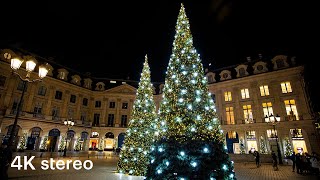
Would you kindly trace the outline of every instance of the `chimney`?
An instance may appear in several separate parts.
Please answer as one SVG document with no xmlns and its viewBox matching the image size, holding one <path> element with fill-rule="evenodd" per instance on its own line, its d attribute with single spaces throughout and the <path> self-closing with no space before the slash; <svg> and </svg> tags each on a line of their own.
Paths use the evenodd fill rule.
<svg viewBox="0 0 320 180">
<path fill-rule="evenodd" d="M 251 57 L 249 55 L 247 58 L 248 63 L 249 62 L 251 62 Z"/>
</svg>

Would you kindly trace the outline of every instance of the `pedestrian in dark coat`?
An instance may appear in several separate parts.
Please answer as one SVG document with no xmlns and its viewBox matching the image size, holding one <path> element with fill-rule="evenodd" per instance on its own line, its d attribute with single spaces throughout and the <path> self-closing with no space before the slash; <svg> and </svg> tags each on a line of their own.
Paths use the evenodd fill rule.
<svg viewBox="0 0 320 180">
<path fill-rule="evenodd" d="M 291 156 L 292 164 L 293 162 L 292 167 L 292 172 L 295 172 L 296 162 L 296 156 L 294 151 Z"/>
<path fill-rule="evenodd" d="M 1 145 L 0 150 L 0 179 L 3 180 L 8 180 L 8 171 L 10 164 L 12 160 L 12 151 L 5 143 Z"/>
<path fill-rule="evenodd" d="M 278 169 L 278 167 L 277 156 L 274 151 L 272 151 L 271 156 L 272 156 L 273 164 L 273 168 L 276 172 Z"/>
</svg>

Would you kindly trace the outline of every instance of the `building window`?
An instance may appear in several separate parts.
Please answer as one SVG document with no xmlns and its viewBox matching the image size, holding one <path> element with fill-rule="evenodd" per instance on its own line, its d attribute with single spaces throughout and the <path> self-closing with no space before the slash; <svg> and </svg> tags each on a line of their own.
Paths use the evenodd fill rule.
<svg viewBox="0 0 320 180">
<path fill-rule="evenodd" d="M 93 126 L 99 126 L 100 116 L 100 114 L 96 113 L 95 112 L 94 117 Z"/>
<path fill-rule="evenodd" d="M 278 59 L 276 60 L 277 68 L 281 68 L 285 67 L 284 60 L 282 59 Z"/>
<path fill-rule="evenodd" d="M 234 118 L 234 114 L 233 107 L 226 107 L 226 114 L 227 120 L 227 124 L 235 124 Z"/>
<path fill-rule="evenodd" d="M 249 91 L 246 87 L 246 89 L 241 89 L 241 93 L 242 99 L 250 98 L 249 93 Z"/>
<path fill-rule="evenodd" d="M 285 82 L 281 83 L 282 94 L 283 93 L 288 93 L 292 92 L 292 88 L 290 82 Z"/>
<path fill-rule="evenodd" d="M 40 86 L 38 89 L 38 95 L 45 96 L 46 92 L 46 87 L 44 86 Z"/>
<path fill-rule="evenodd" d="M 127 109 L 128 107 L 128 103 L 122 103 L 122 109 Z"/>
<path fill-rule="evenodd" d="M 91 138 L 98 138 L 99 137 L 99 133 L 97 132 L 92 132 L 91 134 Z"/>
<path fill-rule="evenodd" d="M 59 108 L 57 107 L 53 107 L 52 109 L 52 113 L 51 113 L 53 121 L 54 120 L 59 120 Z"/>
<path fill-rule="evenodd" d="M 296 129 L 298 128 L 294 129 L 290 129 L 290 130 L 292 137 L 293 140 L 301 140 L 305 138 L 303 138 L 302 129 Z"/>
<path fill-rule="evenodd" d="M 115 108 L 115 102 L 110 102 L 109 107 L 110 108 Z"/>
<path fill-rule="evenodd" d="M 228 139 L 236 139 L 237 137 L 236 136 L 236 132 L 234 131 L 229 131 L 228 134 Z"/>
<path fill-rule="evenodd" d="M 83 98 L 83 106 L 87 106 L 88 104 L 88 99 L 87 98 Z"/>
<path fill-rule="evenodd" d="M 70 97 L 70 101 L 71 103 L 75 103 L 76 101 L 76 96 L 75 95 L 71 95 Z"/>
<path fill-rule="evenodd" d="M 243 105 L 243 109 L 244 115 L 245 123 L 253 123 L 253 117 L 251 105 Z"/>
<path fill-rule="evenodd" d="M 271 115 L 273 115 L 272 103 L 270 102 L 266 102 L 268 103 L 262 103 L 264 115 L 264 117 L 268 116 L 266 117 L 269 117 Z M 269 122 L 269 118 L 266 118 L 265 119 L 266 122 Z"/>
<path fill-rule="evenodd" d="M 245 68 L 241 68 L 240 67 L 239 72 L 240 77 L 245 76 L 246 75 L 246 71 Z"/>
<path fill-rule="evenodd" d="M 114 125 L 114 114 L 108 114 L 108 122 L 107 126 L 109 127 L 113 127 Z"/>
<path fill-rule="evenodd" d="M 74 116 L 74 110 L 70 108 L 68 110 L 68 118 L 72 119 Z"/>
<path fill-rule="evenodd" d="M 18 86 L 17 85 L 17 90 L 22 91 L 23 91 L 24 81 L 20 80 Z M 25 83 L 25 88 L 27 91 L 27 83 Z"/>
<path fill-rule="evenodd" d="M 284 101 L 285 105 L 287 114 L 288 120 L 299 120 L 299 118 L 295 102 L 295 100 L 286 100 Z"/>
<path fill-rule="evenodd" d="M 269 92 L 268 85 L 262 85 L 264 86 L 260 86 L 260 90 L 261 96 L 268 96 L 269 94 Z"/>
<path fill-rule="evenodd" d="M 229 92 L 225 92 L 224 94 L 225 98 L 225 101 L 232 101 L 232 97 L 231 92 L 227 91 Z"/>
<path fill-rule="evenodd" d="M 1 75 L 0 76 L 0 87 L 4 87 L 5 85 L 6 77 Z"/>
<path fill-rule="evenodd" d="M 87 114 L 86 112 L 81 112 L 81 116 L 80 119 L 82 122 L 83 125 L 86 120 Z"/>
<path fill-rule="evenodd" d="M 42 108 L 42 104 L 40 103 L 36 103 L 35 107 L 34 108 L 33 117 L 39 117 L 39 115 L 41 115 Z"/>
<path fill-rule="evenodd" d="M 11 111 L 11 114 L 16 114 L 18 110 L 18 106 L 19 100 L 18 99 L 14 99 Z M 23 113 L 21 111 L 23 108 L 24 101 L 22 100 L 19 112 L 19 114 Z"/>
<path fill-rule="evenodd" d="M 121 118 L 121 127 L 127 127 L 127 115 L 122 115 Z"/>
<path fill-rule="evenodd" d="M 55 98 L 56 99 L 61 100 L 62 98 L 62 92 L 60 91 L 56 91 Z"/>
<path fill-rule="evenodd" d="M 101 107 L 101 101 L 95 101 L 95 107 Z"/>
<path fill-rule="evenodd" d="M 277 130 L 272 129 L 268 129 L 270 130 L 267 130 L 267 134 L 268 138 L 276 138 L 277 136 Z"/>
<path fill-rule="evenodd" d="M 256 138 L 255 131 L 246 131 L 246 136 L 247 140 L 256 140 Z"/>
</svg>

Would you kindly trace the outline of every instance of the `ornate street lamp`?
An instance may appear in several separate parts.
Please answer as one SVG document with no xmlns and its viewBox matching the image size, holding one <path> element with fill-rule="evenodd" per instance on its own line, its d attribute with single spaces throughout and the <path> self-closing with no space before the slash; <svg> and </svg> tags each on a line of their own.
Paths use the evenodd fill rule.
<svg viewBox="0 0 320 180">
<path fill-rule="evenodd" d="M 22 103 L 26 88 L 27 83 L 30 83 L 38 81 L 42 81 L 42 80 L 47 74 L 49 70 L 47 64 L 39 66 L 39 75 L 38 73 L 39 78 L 33 79 L 31 79 L 31 74 L 35 68 L 37 64 L 37 62 L 34 57 L 30 56 L 25 56 L 26 62 L 26 66 L 25 68 L 26 74 L 24 78 L 18 71 L 24 61 L 25 60 L 20 59 L 16 57 L 11 59 L 11 66 L 12 72 L 18 76 L 23 83 L 23 88 L 19 103 L 18 104 L 17 110 L 15 118 L 14 123 L 11 130 L 10 135 L 8 142 L 8 146 L 13 150 L 14 148 L 16 136 L 17 134 L 15 133 L 17 126 L 18 119 L 21 108 Z"/>
<path fill-rule="evenodd" d="M 277 114 L 274 118 L 273 114 L 268 115 L 270 116 L 266 115 L 265 118 L 266 121 L 264 122 L 268 122 L 269 125 L 270 123 L 273 127 L 273 129 L 275 133 L 277 146 L 277 150 L 279 162 L 279 164 L 283 164 L 282 159 L 280 148 L 278 141 L 278 133 L 276 131 L 276 125 L 279 124 L 280 120 L 280 116 Z"/>
<path fill-rule="evenodd" d="M 67 142 L 69 129 L 74 125 L 74 121 L 71 120 L 73 119 L 67 119 L 65 120 L 64 121 L 64 125 L 66 125 L 68 129 L 67 130 L 66 142 L 64 150 L 63 157 L 66 157 L 67 147 Z"/>
</svg>

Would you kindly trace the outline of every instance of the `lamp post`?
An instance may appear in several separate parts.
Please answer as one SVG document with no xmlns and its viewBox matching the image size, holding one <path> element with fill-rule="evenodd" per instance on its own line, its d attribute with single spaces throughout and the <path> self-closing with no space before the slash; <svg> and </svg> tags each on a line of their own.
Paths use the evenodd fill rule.
<svg viewBox="0 0 320 180">
<path fill-rule="evenodd" d="M 72 127 L 74 125 L 74 121 L 71 120 L 73 119 L 68 119 L 67 121 L 67 118 L 64 122 L 64 125 L 68 126 L 67 127 L 67 133 L 65 134 L 67 134 L 66 138 L 66 142 L 64 150 L 63 157 L 66 157 L 67 147 L 68 132 L 71 126 Z"/>
<path fill-rule="evenodd" d="M 269 122 L 273 127 L 273 129 L 275 133 L 277 146 L 277 150 L 279 162 L 279 164 L 283 164 L 282 159 L 280 148 L 278 141 L 278 136 L 277 134 L 279 133 L 276 133 L 276 126 L 280 121 L 280 116 L 277 114 L 274 118 L 273 114 L 268 115 L 270 116 L 266 115 L 265 117 L 266 123 L 267 121 L 269 125 Z"/>
<path fill-rule="evenodd" d="M 17 58 L 12 58 L 11 61 L 11 67 L 13 74 L 17 75 L 19 78 L 23 83 L 23 87 L 22 92 L 19 103 L 18 104 L 17 111 L 15 116 L 14 123 L 11 130 L 10 135 L 8 142 L 8 146 L 12 149 L 14 149 L 15 140 L 17 134 L 15 133 L 17 126 L 18 119 L 23 99 L 26 89 L 27 83 L 30 83 L 38 81 L 42 81 L 42 80 L 47 74 L 49 70 L 47 67 L 47 63 L 46 65 L 40 65 L 39 68 L 39 75 L 38 73 L 39 78 L 33 79 L 31 79 L 31 74 L 35 68 L 37 63 L 37 61 L 31 56 L 27 56 L 25 57 L 26 61 L 26 68 L 25 66 L 26 74 L 24 78 L 18 71 L 24 61 L 24 60 Z"/>
</svg>

